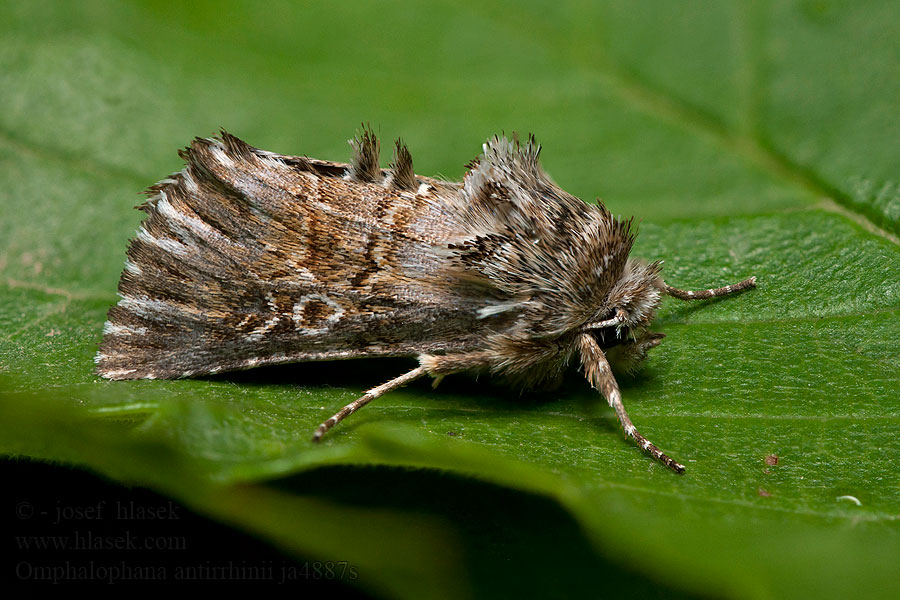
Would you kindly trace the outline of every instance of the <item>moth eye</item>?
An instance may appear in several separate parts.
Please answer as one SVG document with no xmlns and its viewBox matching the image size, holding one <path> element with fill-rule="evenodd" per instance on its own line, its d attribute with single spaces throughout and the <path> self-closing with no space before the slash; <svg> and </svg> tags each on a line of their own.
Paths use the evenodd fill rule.
<svg viewBox="0 0 900 600">
<path fill-rule="evenodd" d="M 620 328 L 613 325 L 610 326 L 591 330 L 592 335 L 602 349 L 607 349 L 625 343 L 631 335 L 630 329 L 626 328 Z"/>
<path fill-rule="evenodd" d="M 597 322 L 607 322 L 613 320 L 617 313 L 618 308 L 614 308 L 603 314 L 602 318 L 598 319 Z"/>
</svg>

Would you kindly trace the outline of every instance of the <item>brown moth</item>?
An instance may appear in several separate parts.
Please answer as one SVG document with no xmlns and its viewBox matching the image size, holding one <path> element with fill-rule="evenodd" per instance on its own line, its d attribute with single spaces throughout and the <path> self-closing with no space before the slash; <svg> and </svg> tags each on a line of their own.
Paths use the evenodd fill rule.
<svg viewBox="0 0 900 600">
<path fill-rule="evenodd" d="M 721 288 L 687 292 L 667 285 L 660 276 L 661 264 L 628 257 L 635 235 L 631 220 L 617 220 L 602 204 L 590 205 L 557 187 L 539 166 L 539 145 L 495 136 L 483 146 L 483 154 L 471 163 L 461 184 L 415 175 L 409 150 L 397 139 L 390 169 L 379 167 L 379 144 L 371 129 L 354 138 L 351 165 L 261 151 L 223 131 L 220 138 L 197 139 L 180 154 L 187 166 L 148 189 L 149 200 L 139 208 L 148 214 L 130 245 L 118 289 L 122 300 L 110 310 L 96 361 L 98 374 L 109 379 L 181 378 L 280 363 L 386 356 L 415 356 L 420 366 L 372 389 L 319 426 L 314 439 L 380 395 L 424 376 L 437 378 L 467 370 L 510 376 L 526 387 L 559 378 L 573 360 L 579 361 L 589 382 L 605 396 L 627 433 L 640 447 L 678 473 L 685 469 L 636 431 L 625 410 L 609 359 L 633 371 L 664 336 L 648 331 L 664 293 L 684 300 L 712 298 L 755 287 L 755 277 Z"/>
</svg>

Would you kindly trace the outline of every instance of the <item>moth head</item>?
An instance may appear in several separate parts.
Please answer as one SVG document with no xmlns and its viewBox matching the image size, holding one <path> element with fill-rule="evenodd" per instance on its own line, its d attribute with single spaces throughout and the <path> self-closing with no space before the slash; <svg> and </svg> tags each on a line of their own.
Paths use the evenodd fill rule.
<svg viewBox="0 0 900 600">
<path fill-rule="evenodd" d="M 628 260 L 621 275 L 611 288 L 603 304 L 580 330 L 592 334 L 602 348 L 609 348 L 623 344 L 632 344 L 642 340 L 646 342 L 649 336 L 656 336 L 647 332 L 660 304 L 665 285 L 660 275 L 661 262 L 648 263 L 634 258 Z M 657 344 L 659 337 L 654 337 L 657 341 L 646 349 Z"/>
</svg>

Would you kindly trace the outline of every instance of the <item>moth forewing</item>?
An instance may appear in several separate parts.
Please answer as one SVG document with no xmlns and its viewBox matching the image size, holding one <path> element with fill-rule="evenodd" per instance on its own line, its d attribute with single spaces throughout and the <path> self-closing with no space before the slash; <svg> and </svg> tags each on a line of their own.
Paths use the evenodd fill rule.
<svg viewBox="0 0 900 600">
<path fill-rule="evenodd" d="M 111 379 L 178 378 L 286 362 L 381 356 L 416 356 L 420 366 L 375 388 L 320 425 L 314 439 L 378 396 L 425 375 L 435 377 L 478 368 L 530 385 L 559 376 L 577 353 L 589 380 L 610 402 L 628 435 L 653 456 L 678 472 L 684 469 L 638 433 L 626 413 L 605 352 L 614 350 L 633 368 L 663 336 L 648 331 L 662 294 L 692 300 L 738 292 L 754 286 L 754 278 L 723 288 L 694 292 L 669 287 L 659 276 L 661 265 L 628 258 L 635 235 L 630 220 L 615 219 L 603 205 L 588 205 L 556 186 L 538 165 L 540 148 L 531 137 L 524 144 L 498 136 L 488 141 L 460 184 L 415 175 L 409 150 L 398 139 L 390 169 L 379 167 L 379 141 L 368 128 L 351 142 L 354 160 L 349 164 L 276 154 L 256 149 L 223 131 L 219 138 L 196 139 L 183 153 L 185 168 L 148 189 L 147 216 L 131 245 L 119 285 L 120 302 L 110 310 L 96 362 L 98 374 Z"/>
<path fill-rule="evenodd" d="M 98 358 L 98 373 L 116 379 L 184 377 L 278 363 L 372 356 L 416 356 L 423 352 L 458 352 L 477 346 L 480 322 L 474 313 L 483 303 L 469 294 L 462 294 L 440 276 L 446 259 L 433 250 L 447 237 L 461 237 L 462 226 L 443 213 L 438 196 L 451 186 L 434 186 L 425 182 L 414 191 L 345 178 L 351 166 L 278 155 L 254 149 L 224 132 L 221 139 L 197 139 L 182 153 L 188 162 L 184 169 L 148 190 L 147 217 L 128 249 L 128 264 L 118 287 L 122 300 L 110 312 Z"/>
</svg>

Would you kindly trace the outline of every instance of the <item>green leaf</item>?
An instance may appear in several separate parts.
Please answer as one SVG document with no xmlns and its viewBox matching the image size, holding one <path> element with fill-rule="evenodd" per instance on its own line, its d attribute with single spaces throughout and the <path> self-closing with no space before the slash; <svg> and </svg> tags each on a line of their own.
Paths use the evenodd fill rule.
<svg viewBox="0 0 900 600">
<path fill-rule="evenodd" d="M 542 3 L 333 4 L 154 3 L 12 3 L 0 9 L 0 434 L 0 452 L 76 464 L 129 484 L 148 485 L 206 514 L 254 533 L 294 555 L 348 561 L 359 567 L 358 586 L 381 597 L 563 595 L 620 591 L 731 597 L 888 596 L 900 585 L 900 437 L 900 220 L 899 11 L 895 3 L 844 4 L 824 0 L 767 4 L 565 3 L 551 10 Z M 625 403 L 639 430 L 688 467 L 677 477 L 625 441 L 614 416 L 576 372 L 557 390 L 521 396 L 490 380 L 451 376 L 435 391 L 424 381 L 381 398 L 313 445 L 311 430 L 361 391 L 409 368 L 407 360 L 380 360 L 294 365 L 197 380 L 108 382 L 92 375 L 93 358 L 128 243 L 140 220 L 138 191 L 181 166 L 174 150 L 223 126 L 263 149 L 337 160 L 348 159 L 347 140 L 365 120 L 385 139 L 404 136 L 420 173 L 459 177 L 486 137 L 501 130 L 533 131 L 542 143 L 544 166 L 566 190 L 642 220 L 635 254 L 664 260 L 668 283 L 686 288 L 718 285 L 757 275 L 760 287 L 735 298 L 689 304 L 667 299 L 655 327 L 668 336 L 639 375 L 620 378 Z"/>
</svg>

